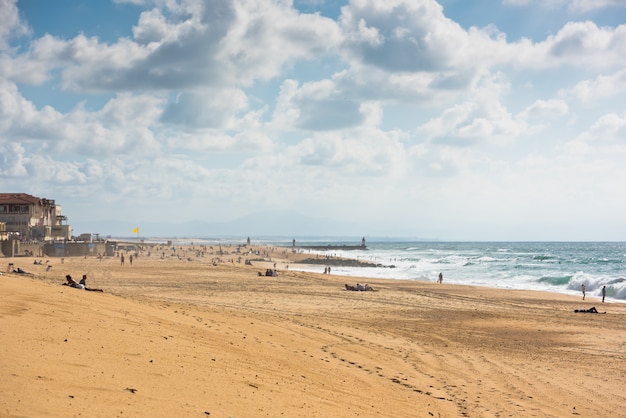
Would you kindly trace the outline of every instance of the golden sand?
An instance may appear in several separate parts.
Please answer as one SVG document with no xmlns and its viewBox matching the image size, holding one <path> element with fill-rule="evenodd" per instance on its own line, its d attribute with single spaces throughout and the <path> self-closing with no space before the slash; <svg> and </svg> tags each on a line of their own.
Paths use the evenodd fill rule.
<svg viewBox="0 0 626 418">
<path fill-rule="evenodd" d="M 250 255 L 252 266 L 239 263 L 232 247 L 214 266 L 215 248 L 199 255 L 197 247 L 174 256 L 154 251 L 122 266 L 118 257 L 49 259 L 53 267 L 48 273 L 29 258 L 2 259 L 34 274 L 30 275 L 5 274 L 0 277 L 0 417 L 407 417 L 543 417 L 550 416 L 613 417 L 626 416 L 626 305 L 546 293 L 394 280 L 366 280 L 377 292 L 344 291 L 343 283 L 357 281 L 337 276 L 293 271 L 296 256 L 281 249 L 265 256 Z M 67 273 L 78 279 L 86 272 L 89 286 L 105 290 L 102 294 L 61 286 Z M 607 314 L 578 314 L 573 310 L 593 306 Z M 279 277 L 257 276 L 277 263 Z"/>
</svg>

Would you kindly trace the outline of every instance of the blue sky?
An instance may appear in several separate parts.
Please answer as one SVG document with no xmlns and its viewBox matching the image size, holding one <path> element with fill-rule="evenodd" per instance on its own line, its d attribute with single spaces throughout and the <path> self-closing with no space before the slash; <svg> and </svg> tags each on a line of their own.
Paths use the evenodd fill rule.
<svg viewBox="0 0 626 418">
<path fill-rule="evenodd" d="M 275 212 L 290 230 L 280 230 L 260 216 L 249 234 L 389 236 L 462 240 L 624 240 L 626 233 L 626 69 L 626 3 L 622 0 L 355 0 L 351 1 L 323 0 L 144 0 L 78 1 L 0 0 L 0 189 L 55 199 L 78 232 L 120 233 L 112 219 L 138 226 L 147 237 L 156 223 L 233 222 Z"/>
</svg>

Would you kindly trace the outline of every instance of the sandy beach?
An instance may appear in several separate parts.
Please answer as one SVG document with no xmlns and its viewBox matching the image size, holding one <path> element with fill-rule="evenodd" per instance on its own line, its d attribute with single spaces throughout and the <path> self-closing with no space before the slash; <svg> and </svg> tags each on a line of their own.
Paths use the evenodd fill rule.
<svg viewBox="0 0 626 418">
<path fill-rule="evenodd" d="M 279 248 L 253 247 L 260 254 L 236 254 L 234 246 L 223 250 L 195 246 L 169 251 L 151 251 L 121 265 L 118 257 L 44 259 L 44 265 L 33 265 L 34 258 L 1 259 L 4 273 L 0 278 L 0 416 L 5 417 L 334 417 L 564 417 L 624 417 L 626 369 L 626 305 L 557 294 L 395 280 L 362 280 L 375 288 L 374 292 L 345 291 L 344 284 L 360 280 L 332 275 L 294 271 L 294 262 L 307 256 Z M 62 286 L 66 273 L 77 279 L 87 273 L 89 287 L 104 289 L 100 294 Z M 25 269 L 30 275 L 5 273 L 8 262 Z M 278 277 L 258 276 L 276 263 Z M 604 314 L 574 313 L 594 306 Z M 47 272 L 45 261 L 53 267 Z"/>
</svg>

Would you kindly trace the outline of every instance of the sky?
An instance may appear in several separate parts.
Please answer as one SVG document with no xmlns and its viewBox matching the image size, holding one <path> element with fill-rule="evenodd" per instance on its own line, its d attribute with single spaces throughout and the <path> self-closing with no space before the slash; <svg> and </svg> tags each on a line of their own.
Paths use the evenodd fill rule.
<svg viewBox="0 0 626 418">
<path fill-rule="evenodd" d="M 378 236 L 450 240 L 624 241 L 626 235 L 626 0 L 110 0 L 0 0 L 0 192 L 23 192 L 57 201 L 75 232 L 119 233 L 133 224 L 146 236 L 164 231 L 176 237 L 178 224 L 197 224 L 196 236 L 212 236 L 215 224 L 246 225 L 250 234 Z"/>
</svg>

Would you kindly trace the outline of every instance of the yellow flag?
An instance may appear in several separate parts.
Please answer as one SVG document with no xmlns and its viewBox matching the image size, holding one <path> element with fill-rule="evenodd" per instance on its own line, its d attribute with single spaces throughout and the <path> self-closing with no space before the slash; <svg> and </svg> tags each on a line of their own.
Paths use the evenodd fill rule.
<svg viewBox="0 0 626 418">
<path fill-rule="evenodd" d="M 137 227 L 133 229 L 132 232 L 138 234 L 139 230 L 138 227 Z"/>
</svg>

